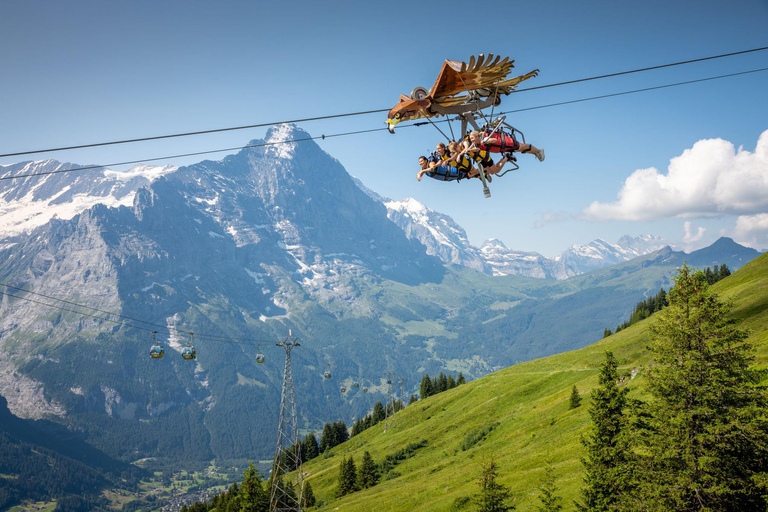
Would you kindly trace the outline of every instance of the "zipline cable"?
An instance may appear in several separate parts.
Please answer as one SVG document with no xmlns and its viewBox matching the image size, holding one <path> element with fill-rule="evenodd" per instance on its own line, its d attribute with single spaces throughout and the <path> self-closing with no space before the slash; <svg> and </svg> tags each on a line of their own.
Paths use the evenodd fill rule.
<svg viewBox="0 0 768 512">
<path fill-rule="evenodd" d="M 158 157 L 100 165 L 96 165 L 17 175 L 5 176 L 0 177 L 0 181 L 20 179 L 47 175 L 82 171 L 137 164 L 169 159 L 212 154 L 224 152 L 263 147 L 292 143 L 297 143 L 315 140 L 357 135 L 388 130 L 386 127 L 310 137 L 234 147 Z M 502 112 L 495 114 L 500 115 L 552 107 L 607 98 L 685 85 L 731 77 L 740 76 L 761 72 L 768 71 L 768 67 L 751 70 L 663 85 L 573 100 L 530 107 Z M 438 121 L 421 122 L 401 125 L 399 129 L 422 126 L 431 123 L 436 124 L 450 122 L 445 119 Z"/>
<path fill-rule="evenodd" d="M 516 93 L 537 90 L 554 87 L 613 77 L 631 74 L 653 70 L 694 63 L 728 57 L 767 50 L 768 47 L 763 47 L 713 56 L 666 64 L 643 68 L 591 77 L 532 87 L 513 90 L 512 93 Z"/>
<path fill-rule="evenodd" d="M 289 123 L 300 123 L 321 120 L 325 120 L 388 112 L 389 108 L 354 112 L 273 122 L 179 133 L 86 144 L 0 154 L 0 158 L 69 150 L 89 148 L 182 137 L 265 127 Z M 514 93 L 536 90 L 625 75 L 718 59 L 768 50 L 768 46 L 723 54 L 625 71 L 573 80 L 516 90 L 512 92 Z"/>
</svg>

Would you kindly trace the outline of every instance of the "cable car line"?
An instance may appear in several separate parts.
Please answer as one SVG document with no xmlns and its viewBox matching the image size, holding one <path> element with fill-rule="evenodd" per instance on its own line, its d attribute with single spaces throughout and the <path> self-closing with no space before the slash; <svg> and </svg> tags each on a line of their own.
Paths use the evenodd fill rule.
<svg viewBox="0 0 768 512">
<path fill-rule="evenodd" d="M 56 174 L 108 168 L 124 165 L 128 165 L 193 156 L 205 155 L 223 152 L 293 143 L 297 143 L 315 140 L 356 135 L 387 130 L 387 128 L 375 128 L 341 133 L 308 137 L 276 142 L 270 142 L 220 149 L 134 160 L 101 165 L 88 166 L 11 176 L 0 176 L 0 181 L 19 179 Z M 751 70 L 680 82 L 645 88 L 554 103 L 500 112 L 496 112 L 497 116 L 511 113 L 515 113 L 607 98 L 679 86 L 731 77 L 741 76 L 761 72 L 768 71 L 768 67 Z M 425 121 L 411 124 L 404 124 L 399 128 L 419 127 L 430 123 Z M 447 119 L 429 122 L 436 124 L 450 122 Z"/>
<path fill-rule="evenodd" d="M 86 309 L 106 314 L 107 316 L 101 316 L 87 313 L 36 300 L 31 298 L 0 291 L 0 295 L 4 295 L 26 301 L 31 302 L 49 307 L 53 309 L 70 312 L 81 315 L 149 332 L 157 331 L 158 328 L 168 331 L 171 335 L 181 336 L 180 337 L 189 335 L 191 331 L 176 327 L 159 324 L 130 317 L 116 313 L 102 310 L 70 301 L 35 292 L 21 288 L 0 283 L 3 286 L 43 297 L 51 300 L 58 301 Z M 256 342 L 269 343 L 274 342 L 274 340 L 270 340 L 250 338 L 239 338 L 200 333 L 195 331 L 194 337 L 208 339 L 214 341 L 219 341 L 240 344 L 247 344 L 245 342 L 258 343 Z M 155 328 L 149 328 L 135 325 L 124 320 L 114 320 L 107 317 L 112 316 L 150 325 Z"/>
<path fill-rule="evenodd" d="M 166 139 L 257 128 L 272 126 L 289 123 L 300 123 L 321 120 L 325 120 L 388 112 L 389 109 L 370 110 L 282 121 L 196 131 L 102 142 L 60 147 L 0 154 L 0 158 L 52 152 L 105 146 Z M 643 72 L 729 57 L 768 50 L 768 46 L 677 62 L 602 75 L 582 78 L 573 80 L 516 90 L 512 93 L 517 93 L 554 87 Z"/>
<path fill-rule="evenodd" d="M 48 299 L 72 305 L 80 308 L 87 309 L 108 315 L 136 322 L 142 323 L 171 332 L 176 332 L 185 335 L 190 333 L 189 330 L 143 320 L 114 312 L 100 309 L 64 299 L 59 298 L 0 282 L 0 286 L 39 296 Z M 204 338 L 228 340 L 238 340 L 268 342 L 273 340 L 265 340 L 249 338 L 238 338 L 195 332 L 195 336 L 199 338 Z M 125 324 L 130 326 L 140 328 L 129 324 Z M 22 299 L 23 297 L 14 296 Z M 59 306 L 50 306 L 54 308 Z"/>
</svg>

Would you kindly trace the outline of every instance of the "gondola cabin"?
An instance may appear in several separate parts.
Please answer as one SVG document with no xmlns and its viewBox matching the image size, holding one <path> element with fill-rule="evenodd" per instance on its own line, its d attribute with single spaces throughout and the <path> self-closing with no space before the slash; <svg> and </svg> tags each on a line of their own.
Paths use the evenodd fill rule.
<svg viewBox="0 0 768 512">
<path fill-rule="evenodd" d="M 330 370 L 326 370 L 323 375 L 325 379 L 329 379 L 333 376 L 332 375 Z"/>
<path fill-rule="evenodd" d="M 364 393 L 368 393 L 368 387 L 363 387 L 363 391 Z"/>
<path fill-rule="evenodd" d="M 353 384 L 354 389 L 355 388 L 359 388 L 359 383 L 355 381 Z"/>
<path fill-rule="evenodd" d="M 181 353 L 184 360 L 192 360 L 196 359 L 196 351 L 194 347 L 190 345 L 186 345 L 182 350 L 182 353 Z"/>
<path fill-rule="evenodd" d="M 257 363 L 264 363 L 265 361 L 265 356 L 263 353 L 259 352 L 256 355 L 256 359 Z"/>
<path fill-rule="evenodd" d="M 157 359 L 163 358 L 165 352 L 163 346 L 159 344 L 155 344 L 151 347 L 150 351 L 150 355 L 152 359 Z"/>
<path fill-rule="evenodd" d="M 345 386 L 341 386 L 340 388 L 340 392 L 342 393 L 346 393 L 347 389 Z"/>
</svg>

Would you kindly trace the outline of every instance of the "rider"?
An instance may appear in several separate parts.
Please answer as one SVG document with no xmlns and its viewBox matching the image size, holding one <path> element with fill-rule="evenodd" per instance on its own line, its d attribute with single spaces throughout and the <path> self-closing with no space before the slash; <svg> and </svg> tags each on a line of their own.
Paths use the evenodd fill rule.
<svg viewBox="0 0 768 512">
<path fill-rule="evenodd" d="M 497 174 L 501 170 L 506 162 L 514 160 L 511 152 L 505 153 L 503 158 L 496 164 L 490 156 L 491 148 L 483 144 L 482 134 L 478 131 L 471 131 L 468 137 L 469 140 L 464 139 L 463 144 L 469 158 L 473 160 L 482 166 L 487 175 Z"/>
<path fill-rule="evenodd" d="M 519 143 L 512 133 L 505 133 L 500 131 L 494 132 L 487 131 L 482 134 L 481 144 L 479 145 L 480 149 L 486 149 L 491 152 L 503 153 L 508 160 L 514 160 L 513 152 L 530 153 L 534 154 L 539 161 L 544 161 L 545 155 L 543 148 L 537 148 L 531 144 L 524 143 L 524 144 Z"/>
</svg>

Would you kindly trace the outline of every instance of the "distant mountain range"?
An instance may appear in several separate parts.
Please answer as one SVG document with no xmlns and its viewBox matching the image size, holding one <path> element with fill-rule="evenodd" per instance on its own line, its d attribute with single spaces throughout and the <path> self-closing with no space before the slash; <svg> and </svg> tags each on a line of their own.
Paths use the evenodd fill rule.
<svg viewBox="0 0 768 512">
<path fill-rule="evenodd" d="M 601 338 L 604 328 L 622 322 L 638 301 L 670 283 L 670 276 L 684 259 L 728 264 L 733 270 L 758 254 L 726 239 L 689 256 L 666 248 L 644 254 L 663 241 L 653 237 L 625 238 L 615 245 L 597 241 L 550 260 L 536 253 L 518 253 L 492 241 L 473 249 L 463 229 L 445 215 L 433 212 L 412 200 L 395 202 L 361 189 L 341 165 L 312 142 L 289 142 L 309 135 L 293 125 L 270 128 L 264 141 L 275 145 L 248 148 L 218 161 L 206 161 L 180 168 L 139 168 L 119 176 L 110 172 L 63 173 L 1 182 L 0 200 L 9 221 L 0 227 L 0 282 L 15 288 L 0 288 L 0 392 L 14 416 L 44 418 L 84 434 L 86 441 L 109 457 L 127 461 L 150 457 L 173 461 L 268 459 L 273 453 L 284 357 L 273 343 L 291 330 L 303 344 L 292 353 L 301 429 L 318 429 L 324 422 L 359 417 L 387 395 L 386 371 L 406 379 L 406 395 L 416 390 L 423 374 L 443 371 L 474 378 L 510 364 L 588 345 Z M 0 175 L 19 174 L 74 165 L 49 161 L 0 167 Z M 165 359 L 151 361 L 148 354 L 154 329 L 168 350 Z M 185 362 L 179 355 L 194 330 L 198 360 Z M 339 392 L 339 386 L 360 379 L 371 392 Z M 267 362 L 259 365 L 253 358 L 259 349 L 267 354 Z M 334 379 L 321 378 L 326 365 L 332 366 Z"/>
<path fill-rule="evenodd" d="M 650 235 L 634 237 L 626 235 L 613 244 L 597 239 L 585 245 L 573 245 L 556 258 L 550 259 L 536 252 L 527 252 L 508 249 L 499 239 L 486 240 L 479 249 L 469 242 L 465 231 L 448 216 L 430 209 L 412 198 L 398 201 L 388 200 L 372 194 L 386 206 L 389 218 L 404 230 L 406 236 L 419 240 L 427 249 L 428 254 L 437 256 L 447 264 L 461 265 L 496 276 L 515 275 L 538 278 L 564 279 L 635 258 L 660 249 L 669 244 L 661 237 Z"/>
</svg>

